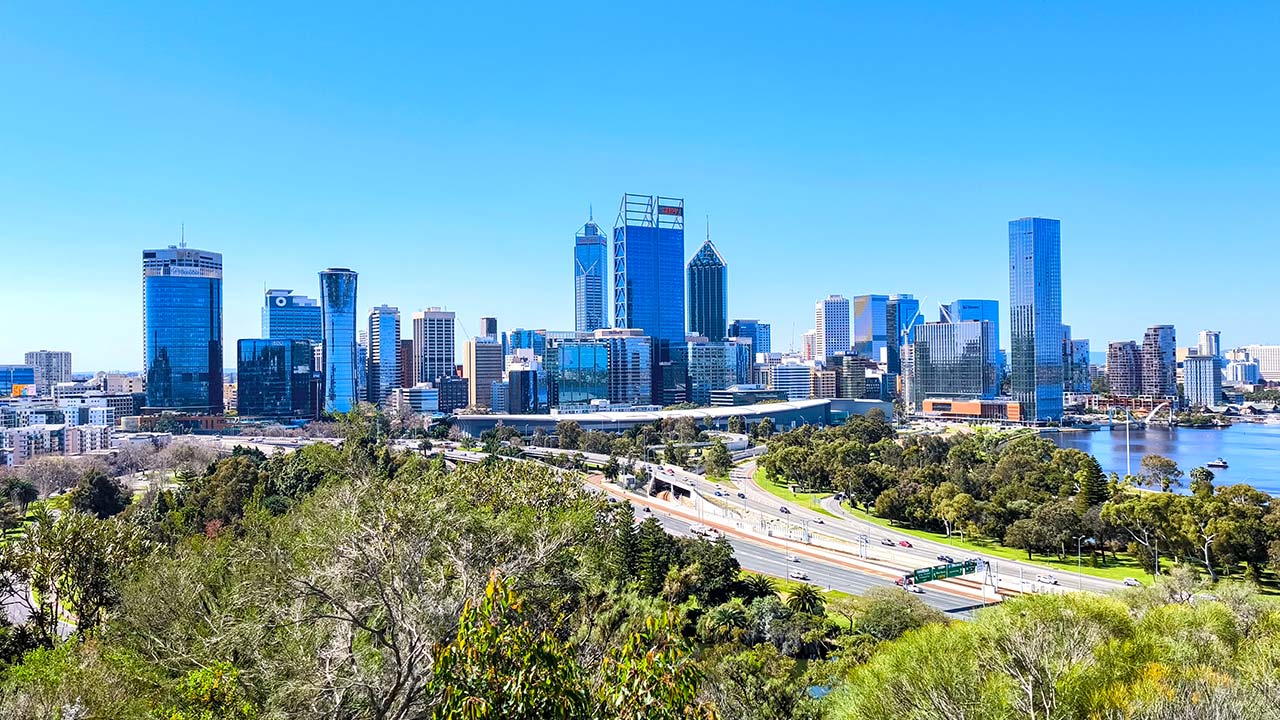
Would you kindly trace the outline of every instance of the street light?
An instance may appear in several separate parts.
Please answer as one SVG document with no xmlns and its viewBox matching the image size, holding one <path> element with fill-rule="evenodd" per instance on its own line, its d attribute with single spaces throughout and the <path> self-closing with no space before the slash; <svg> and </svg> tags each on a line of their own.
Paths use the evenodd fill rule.
<svg viewBox="0 0 1280 720">
<path fill-rule="evenodd" d="M 1077 543 L 1077 577 L 1078 591 L 1082 591 L 1082 576 L 1081 572 L 1082 568 L 1081 561 L 1081 542 L 1088 537 L 1082 535 L 1074 538 Z"/>
</svg>

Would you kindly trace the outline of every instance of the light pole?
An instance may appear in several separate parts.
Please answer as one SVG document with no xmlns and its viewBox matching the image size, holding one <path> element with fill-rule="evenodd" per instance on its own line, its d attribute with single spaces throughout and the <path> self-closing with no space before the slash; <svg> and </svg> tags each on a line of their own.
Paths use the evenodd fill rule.
<svg viewBox="0 0 1280 720">
<path fill-rule="evenodd" d="M 1087 536 L 1077 536 L 1075 539 L 1077 543 L 1077 579 L 1078 591 L 1082 591 L 1082 576 L 1081 572 L 1082 568 L 1081 561 L 1081 543 Z"/>
</svg>

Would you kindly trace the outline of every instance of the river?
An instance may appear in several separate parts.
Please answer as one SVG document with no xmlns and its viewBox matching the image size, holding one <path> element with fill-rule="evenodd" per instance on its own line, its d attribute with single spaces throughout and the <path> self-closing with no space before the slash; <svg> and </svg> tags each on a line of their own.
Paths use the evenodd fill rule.
<svg viewBox="0 0 1280 720">
<path fill-rule="evenodd" d="M 1141 457 L 1146 454 L 1157 454 L 1173 459 L 1184 473 L 1221 457 L 1229 463 L 1228 469 L 1213 469 L 1216 486 L 1246 483 L 1270 494 L 1280 496 L 1280 425 L 1239 423 L 1223 429 L 1170 428 L 1157 426 L 1129 431 L 1133 473 L 1138 474 Z M 1122 425 L 1110 430 L 1105 427 L 1096 431 L 1063 432 L 1045 433 L 1061 447 L 1079 449 L 1095 456 L 1105 472 L 1116 472 L 1123 476 L 1126 471 L 1126 433 Z"/>
</svg>

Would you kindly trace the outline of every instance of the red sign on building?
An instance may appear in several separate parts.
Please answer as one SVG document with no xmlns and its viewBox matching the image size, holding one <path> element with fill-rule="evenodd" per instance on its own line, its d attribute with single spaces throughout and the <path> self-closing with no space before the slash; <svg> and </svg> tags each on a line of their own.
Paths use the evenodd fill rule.
<svg viewBox="0 0 1280 720">
<path fill-rule="evenodd" d="M 666 215 L 682 216 L 683 212 L 683 208 L 678 206 L 659 206 L 658 210 L 659 214 Z"/>
</svg>

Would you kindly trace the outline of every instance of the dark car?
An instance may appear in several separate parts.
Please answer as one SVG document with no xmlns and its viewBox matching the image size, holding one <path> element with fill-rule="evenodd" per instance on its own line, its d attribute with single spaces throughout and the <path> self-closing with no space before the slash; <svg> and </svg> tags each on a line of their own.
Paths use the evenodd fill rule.
<svg viewBox="0 0 1280 720">
<path fill-rule="evenodd" d="M 948 555 L 938 555 L 937 558 L 939 561 L 950 564 L 955 562 L 954 558 Z"/>
<path fill-rule="evenodd" d="M 737 497 L 741 499 L 745 499 L 746 497 L 745 493 L 741 492 L 737 492 Z"/>
<path fill-rule="evenodd" d="M 791 511 L 785 506 L 781 506 L 779 510 L 781 513 L 786 514 L 790 514 Z"/>
</svg>

